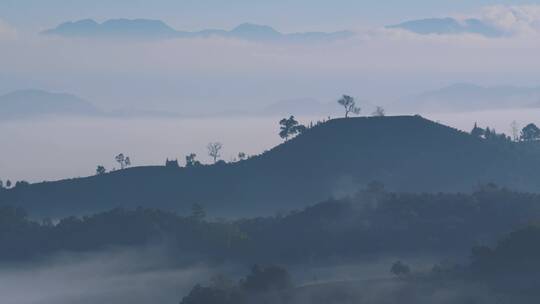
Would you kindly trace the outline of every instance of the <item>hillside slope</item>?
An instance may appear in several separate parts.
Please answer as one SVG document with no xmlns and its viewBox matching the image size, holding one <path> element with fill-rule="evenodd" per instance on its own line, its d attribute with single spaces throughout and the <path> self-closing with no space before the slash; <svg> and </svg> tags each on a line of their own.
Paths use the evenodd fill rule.
<svg viewBox="0 0 540 304">
<path fill-rule="evenodd" d="M 145 206 L 189 212 L 192 203 L 200 203 L 208 209 L 210 216 L 239 216 L 271 213 L 303 207 L 332 196 L 345 195 L 374 180 L 383 182 L 388 189 L 399 191 L 432 192 L 447 191 L 469 191 L 479 184 L 491 182 L 521 190 L 539 191 L 540 162 L 534 145 L 492 142 L 472 137 L 468 134 L 416 116 L 337 119 L 319 125 L 259 156 L 236 163 L 174 169 L 162 167 L 138 167 L 98 176 L 35 184 L 18 188 L 0 193 L 0 203 L 23 206 L 35 215 L 54 217 L 98 211 L 115 207 Z"/>
</svg>

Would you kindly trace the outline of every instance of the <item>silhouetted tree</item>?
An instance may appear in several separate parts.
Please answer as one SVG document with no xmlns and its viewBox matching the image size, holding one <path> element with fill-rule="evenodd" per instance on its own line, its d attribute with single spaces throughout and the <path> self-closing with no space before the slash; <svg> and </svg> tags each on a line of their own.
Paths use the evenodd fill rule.
<svg viewBox="0 0 540 304">
<path fill-rule="evenodd" d="M 121 169 L 125 169 L 127 167 L 131 165 L 131 163 L 130 158 L 126 156 L 122 153 L 115 157 L 115 159 L 120 165 Z"/>
<path fill-rule="evenodd" d="M 104 166 L 100 165 L 98 165 L 96 169 L 96 175 L 102 175 L 106 173 L 106 170 Z"/>
<path fill-rule="evenodd" d="M 288 289 L 293 286 L 291 277 L 286 269 L 276 266 L 261 267 L 257 265 L 253 266 L 250 274 L 241 282 L 241 286 L 247 291 L 252 292 L 264 292 Z"/>
<path fill-rule="evenodd" d="M 115 159 L 120 165 L 122 170 L 124 167 L 124 163 L 125 157 L 123 153 L 119 154 L 115 157 Z"/>
<path fill-rule="evenodd" d="M 246 155 L 244 152 L 239 152 L 238 154 L 238 158 L 240 161 L 246 159 L 247 156 Z"/>
<path fill-rule="evenodd" d="M 385 186 L 382 182 L 376 181 L 372 181 L 367 185 L 366 190 L 367 192 L 374 193 L 381 193 L 385 192 Z"/>
<path fill-rule="evenodd" d="M 12 186 L 12 182 L 9 180 L 7 180 L 6 183 L 6 188 L 10 188 Z"/>
<path fill-rule="evenodd" d="M 378 117 L 382 117 L 386 115 L 385 109 L 383 107 L 377 106 L 375 110 L 372 114 L 374 116 Z"/>
<path fill-rule="evenodd" d="M 480 138 L 484 137 L 485 133 L 485 130 L 479 127 L 478 127 L 477 123 L 475 123 L 473 129 L 472 129 L 470 134 L 475 137 Z"/>
<path fill-rule="evenodd" d="M 352 97 L 347 95 L 343 95 L 338 101 L 338 105 L 339 104 L 344 107 L 345 111 L 345 117 L 347 118 L 351 112 L 352 113 L 358 115 L 360 112 L 360 107 L 358 107 L 357 108 L 355 99 Z"/>
<path fill-rule="evenodd" d="M 391 273 L 399 277 L 401 277 L 408 276 L 411 272 L 410 267 L 400 261 L 396 261 L 392 266 L 390 272 L 391 270 Z"/>
<path fill-rule="evenodd" d="M 287 141 L 290 136 L 292 136 L 305 132 L 307 129 L 304 125 L 300 125 L 293 116 L 290 116 L 287 120 L 287 118 L 282 119 L 279 123 L 280 125 L 280 129 L 279 136 Z"/>
<path fill-rule="evenodd" d="M 237 289 L 233 289 L 229 290 L 212 287 L 203 287 L 198 284 L 193 288 L 187 296 L 183 298 L 180 304 L 242 304 L 246 303 L 246 301 L 241 293 Z"/>
<path fill-rule="evenodd" d="M 506 142 L 511 141 L 511 138 L 508 137 L 503 133 L 498 134 L 494 128 L 492 128 L 486 127 L 485 131 L 484 132 L 484 137 L 486 140 L 502 142 Z"/>
<path fill-rule="evenodd" d="M 186 161 L 186 167 L 194 167 L 200 165 L 200 162 L 196 160 L 196 155 L 195 153 L 191 153 L 185 157 Z"/>
<path fill-rule="evenodd" d="M 172 159 L 170 160 L 167 158 L 166 160 L 165 167 L 170 168 L 175 168 L 173 169 L 179 168 L 178 160 L 177 159 L 173 160 Z"/>
<path fill-rule="evenodd" d="M 492 139 L 495 134 L 496 136 L 496 132 L 493 128 L 493 130 L 488 127 L 486 127 L 484 134 L 484 138 L 487 139 Z"/>
<path fill-rule="evenodd" d="M 522 129 L 521 134 L 521 139 L 525 141 L 535 141 L 540 139 L 540 130 L 535 124 L 531 123 L 530 123 Z"/>
<path fill-rule="evenodd" d="M 15 188 L 19 188 L 29 186 L 30 184 L 29 182 L 22 180 L 21 181 L 17 181 L 15 184 Z"/>
<path fill-rule="evenodd" d="M 222 151 L 223 145 L 219 142 L 212 142 L 214 143 L 209 143 L 207 146 L 208 151 L 208 155 L 212 158 L 214 163 L 216 163 L 218 158 L 221 156 L 220 153 L 221 149 Z"/>
</svg>

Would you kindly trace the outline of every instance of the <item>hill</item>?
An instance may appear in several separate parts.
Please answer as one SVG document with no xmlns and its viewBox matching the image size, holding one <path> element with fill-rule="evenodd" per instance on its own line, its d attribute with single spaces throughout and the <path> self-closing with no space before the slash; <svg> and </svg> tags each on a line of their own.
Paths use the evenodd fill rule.
<svg viewBox="0 0 540 304">
<path fill-rule="evenodd" d="M 100 23 L 90 19 L 86 19 L 73 22 L 66 22 L 59 25 L 55 28 L 44 31 L 40 34 L 68 37 L 99 38 L 104 38 L 151 39 L 186 38 L 206 38 L 211 37 L 232 38 L 253 41 L 307 42 L 314 42 L 318 41 L 322 42 L 336 40 L 346 39 L 351 37 L 353 33 L 346 31 L 332 32 L 334 33 L 316 32 L 294 33 L 287 34 L 279 32 L 270 26 L 247 23 L 242 24 L 230 30 L 216 29 L 206 29 L 198 31 L 180 31 L 174 29 L 162 21 L 158 20 L 138 19 L 113 19 Z"/>
<path fill-rule="evenodd" d="M 74 95 L 62 93 L 55 93 L 39 90 L 19 90 L 0 96 L 0 119 L 6 119 L 32 117 L 43 115 L 96 115 L 103 113 L 90 103 Z"/>
<path fill-rule="evenodd" d="M 272 214 L 279 210 L 300 208 L 329 197 L 346 195 L 375 180 L 384 183 L 389 190 L 422 192 L 457 191 L 470 191 L 477 185 L 492 182 L 520 190 L 538 191 L 540 187 L 536 181 L 540 178 L 540 162 L 537 145 L 533 143 L 515 143 L 485 140 L 417 116 L 337 119 L 310 128 L 303 134 L 260 155 L 241 162 L 184 168 L 148 167 L 137 167 L 98 176 L 25 185 L 0 193 L 0 203 L 22 206 L 33 214 L 54 217 L 92 212 L 117 207 L 143 206 L 189 212 L 193 203 L 200 203 L 206 207 L 210 216 L 236 216 Z"/>
</svg>

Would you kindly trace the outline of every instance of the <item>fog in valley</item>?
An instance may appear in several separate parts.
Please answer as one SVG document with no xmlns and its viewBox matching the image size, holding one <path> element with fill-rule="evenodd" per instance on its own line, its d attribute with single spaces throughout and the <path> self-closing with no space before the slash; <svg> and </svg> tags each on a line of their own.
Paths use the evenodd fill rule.
<svg viewBox="0 0 540 304">
<path fill-rule="evenodd" d="M 76 304 L 99 303 L 137 304 L 150 303 L 176 303 L 193 287 L 194 281 L 210 285 L 213 278 L 220 276 L 226 276 L 232 280 L 239 279 L 249 271 L 250 265 L 200 263 L 190 264 L 185 261 L 179 263 L 178 259 L 169 255 L 164 245 L 154 244 L 144 248 L 125 248 L 111 249 L 100 252 L 79 254 L 65 253 L 24 264 L 3 265 L 0 272 L 1 294 L 5 304 Z M 316 288 L 323 284 L 341 284 L 348 281 L 355 283 L 344 288 L 355 290 L 359 293 L 369 291 L 372 298 L 383 298 L 389 285 L 396 290 L 402 287 L 400 283 L 392 281 L 392 275 L 389 271 L 390 265 L 395 261 L 395 257 L 374 257 L 361 262 L 336 261 L 329 265 L 301 264 L 290 269 L 292 277 L 303 289 Z M 408 257 L 408 262 L 416 269 L 428 269 L 438 261 L 434 258 Z M 299 303 L 309 303 L 310 292 L 299 296 Z M 426 299 L 434 299 L 427 292 Z M 371 286 L 359 288 L 364 285 Z"/>
</svg>

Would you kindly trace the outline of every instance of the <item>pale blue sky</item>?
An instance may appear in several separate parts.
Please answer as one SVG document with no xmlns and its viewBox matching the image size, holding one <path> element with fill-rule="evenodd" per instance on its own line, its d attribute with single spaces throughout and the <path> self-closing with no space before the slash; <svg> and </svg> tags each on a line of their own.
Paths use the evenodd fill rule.
<svg viewBox="0 0 540 304">
<path fill-rule="evenodd" d="M 272 25 L 281 30 L 328 30 L 389 24 L 409 19 L 438 16 L 446 16 L 451 14 L 473 12 L 484 6 L 499 4 L 515 5 L 524 4 L 539 4 L 540 0 L 515 0 L 511 1 L 475 0 L 388 0 L 384 1 L 376 0 L 250 0 L 97 0 L 0 0 L 0 18 L 21 29 L 32 30 L 50 27 L 64 21 L 86 18 L 93 18 L 99 20 L 122 17 L 131 18 L 146 18 L 161 19 L 180 29 L 197 29 L 209 27 L 231 27 L 243 22 L 254 22 Z"/>
</svg>

